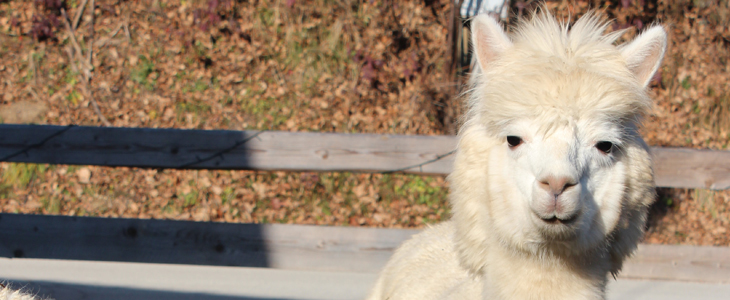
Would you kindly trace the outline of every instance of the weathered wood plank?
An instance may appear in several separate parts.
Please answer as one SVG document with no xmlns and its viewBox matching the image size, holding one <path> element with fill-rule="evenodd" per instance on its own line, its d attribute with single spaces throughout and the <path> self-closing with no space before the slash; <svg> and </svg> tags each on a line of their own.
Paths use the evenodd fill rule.
<svg viewBox="0 0 730 300">
<path fill-rule="evenodd" d="M 260 267 L 305 270 L 354 270 L 368 272 L 377 272 L 387 260 L 397 245 L 418 231 L 414 230 L 382 230 L 367 228 L 269 224 L 235 224 L 156 220 L 4 214 L 0 214 L 0 257 L 16 257 L 160 263 Z"/>
<path fill-rule="evenodd" d="M 265 225 L 249 224 L 201 223 L 198 222 L 29 215 L 0 214 L 0 257 L 14 257 L 182 264 L 262 267 L 296 270 L 323 271 L 340 271 L 374 273 L 379 272 L 397 247 L 420 230 L 269 224 Z M 730 247 L 714 247 L 651 245 L 641 244 L 635 256 L 626 262 L 620 276 L 624 278 L 730 283 Z"/>
<path fill-rule="evenodd" d="M 342 171 L 375 172 L 401 171 L 408 173 L 435 174 L 447 174 L 451 171 L 456 140 L 455 136 L 421 136 L 288 132 L 178 130 L 174 129 L 75 127 L 26 125 L 0 125 L 0 160 L 19 162 L 161 168 L 286 170 L 293 171 Z M 655 160 L 656 184 L 663 187 L 724 189 L 730 188 L 730 152 L 656 147 L 651 149 Z"/>
<path fill-rule="evenodd" d="M 169 129 L 75 127 L 20 125 L 0 125 L 0 157 L 8 161 L 42 163 L 164 168 L 226 169 L 341 171 L 381 172 L 396 170 L 420 164 L 449 153 L 454 149 L 454 138 L 446 136 L 408 136 L 363 134 L 301 133 L 266 131 L 181 130 Z M 440 174 L 448 173 L 452 163 L 451 155 L 441 160 L 418 167 L 402 170 L 409 173 Z"/>
<path fill-rule="evenodd" d="M 719 151 L 701 150 L 677 148 L 652 148 L 652 153 L 654 160 L 655 179 L 657 186 L 667 187 L 690 188 L 703 188 L 720 190 L 725 189 L 730 189 L 730 151 Z"/>
<path fill-rule="evenodd" d="M 91 261 L 35 259 L 0 259 L 0 280 L 13 288 L 32 292 L 40 299 L 73 300 L 269 300 L 347 300 L 364 299 L 375 281 L 377 274 L 371 273 L 339 272 L 215 266 L 198 266 L 169 264 L 125 263 Z"/>
<path fill-rule="evenodd" d="M 621 272 L 620 277 L 627 278 L 661 280 L 696 281 L 730 284 L 730 247 L 706 247 L 683 245 L 655 245 L 641 244 L 635 256 L 630 259 Z"/>
<path fill-rule="evenodd" d="M 378 274 L 373 273 L 307 271 L 257 268 L 131 263 L 121 263 L 35 259 L 0 259 L 0 277 L 5 285 L 30 291 L 41 299 L 72 300 L 100 299 L 107 300 L 311 300 L 345 300 L 364 299 L 375 284 Z M 726 300 L 730 294 L 730 285 L 689 282 L 620 279 L 608 281 L 606 300 Z"/>
</svg>

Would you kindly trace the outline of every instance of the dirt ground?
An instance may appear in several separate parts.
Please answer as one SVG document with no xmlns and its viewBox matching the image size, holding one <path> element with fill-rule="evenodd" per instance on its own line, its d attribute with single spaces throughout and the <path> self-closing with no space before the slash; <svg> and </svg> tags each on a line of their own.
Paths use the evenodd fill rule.
<svg viewBox="0 0 730 300">
<path fill-rule="evenodd" d="M 447 40 L 451 2 L 447 0 L 277 0 L 271 1 L 239 0 L 96 0 L 93 15 L 86 9 L 74 26 L 85 0 L 0 0 L 0 117 L 5 123 L 70 124 L 97 126 L 386 133 L 435 135 L 454 134 L 461 108 L 457 95 L 462 78 L 450 76 Z M 420 227 L 449 218 L 445 198 L 449 190 L 445 178 L 396 174 L 305 173 L 240 171 L 170 170 L 0 163 L 0 212 L 238 222 L 269 222 L 388 227 Z M 651 86 L 656 108 L 646 120 L 642 131 L 649 145 L 727 150 L 730 140 L 730 99 L 728 60 L 730 56 L 730 8 L 727 0 L 623 1 L 549 1 L 546 5 L 561 17 L 575 19 L 593 7 L 615 20 L 613 29 L 627 29 L 623 41 L 655 21 L 666 26 L 670 34 L 670 46 L 664 64 Z M 646 242 L 653 243 L 712 245 L 730 245 L 730 191 L 662 189 L 652 211 Z M 536 4 L 532 1 L 513 1 L 514 21 L 518 15 Z"/>
</svg>

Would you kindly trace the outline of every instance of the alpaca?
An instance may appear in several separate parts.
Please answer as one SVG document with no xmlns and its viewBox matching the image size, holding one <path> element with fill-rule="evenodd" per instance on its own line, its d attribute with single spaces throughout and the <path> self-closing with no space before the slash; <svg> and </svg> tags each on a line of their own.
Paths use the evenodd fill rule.
<svg viewBox="0 0 730 300">
<path fill-rule="evenodd" d="M 638 133 L 639 121 L 652 105 L 646 90 L 666 50 L 666 34 L 662 26 L 653 26 L 628 43 L 614 46 L 622 31 L 604 34 L 609 24 L 594 13 L 583 16 L 571 27 L 558 21 L 544 7 L 528 20 L 522 21 L 511 37 L 506 35 L 499 24 L 488 16 L 477 16 L 472 22 L 472 38 L 476 61 L 467 102 L 467 112 L 460 132 L 453 172 L 448 177 L 451 188 L 449 199 L 453 214 L 451 220 L 427 229 L 402 245 L 383 269 L 368 299 L 372 300 L 429 299 L 605 299 L 608 274 L 618 274 L 625 258 L 635 250 L 642 235 L 648 208 L 655 198 L 653 174 L 648 148 Z"/>
</svg>

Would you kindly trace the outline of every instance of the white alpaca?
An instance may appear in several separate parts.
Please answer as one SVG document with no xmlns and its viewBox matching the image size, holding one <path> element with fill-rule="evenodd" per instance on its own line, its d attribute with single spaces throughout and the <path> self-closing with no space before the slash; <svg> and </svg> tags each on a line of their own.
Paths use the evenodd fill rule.
<svg viewBox="0 0 730 300">
<path fill-rule="evenodd" d="M 647 147 L 637 132 L 637 123 L 652 105 L 645 89 L 658 68 L 666 47 L 666 34 L 661 26 L 652 27 L 632 41 L 619 47 L 612 45 L 622 32 L 604 35 L 608 25 L 592 14 L 583 17 L 569 29 L 544 10 L 518 26 L 511 38 L 488 16 L 477 16 L 472 23 L 477 69 L 474 73 L 465 122 L 460 131 L 454 170 L 450 176 L 452 220 L 424 231 L 402 245 L 387 264 L 368 299 L 374 300 L 427 299 L 604 299 L 608 274 L 619 273 L 624 259 L 634 251 L 642 234 L 648 207 L 654 199 L 653 173 Z"/>
</svg>

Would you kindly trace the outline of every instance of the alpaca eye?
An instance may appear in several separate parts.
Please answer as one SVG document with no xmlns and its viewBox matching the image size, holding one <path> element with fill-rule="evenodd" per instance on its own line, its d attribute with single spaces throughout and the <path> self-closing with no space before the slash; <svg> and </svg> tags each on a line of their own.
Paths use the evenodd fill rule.
<svg viewBox="0 0 730 300">
<path fill-rule="evenodd" d="M 602 142 L 598 142 L 595 146 L 597 149 L 605 154 L 607 154 L 611 153 L 614 147 L 614 144 L 610 142 L 606 141 L 600 141 Z"/>
<path fill-rule="evenodd" d="M 507 136 L 507 141 L 510 148 L 513 148 L 519 146 L 523 141 L 520 137 L 516 136 Z"/>
</svg>

